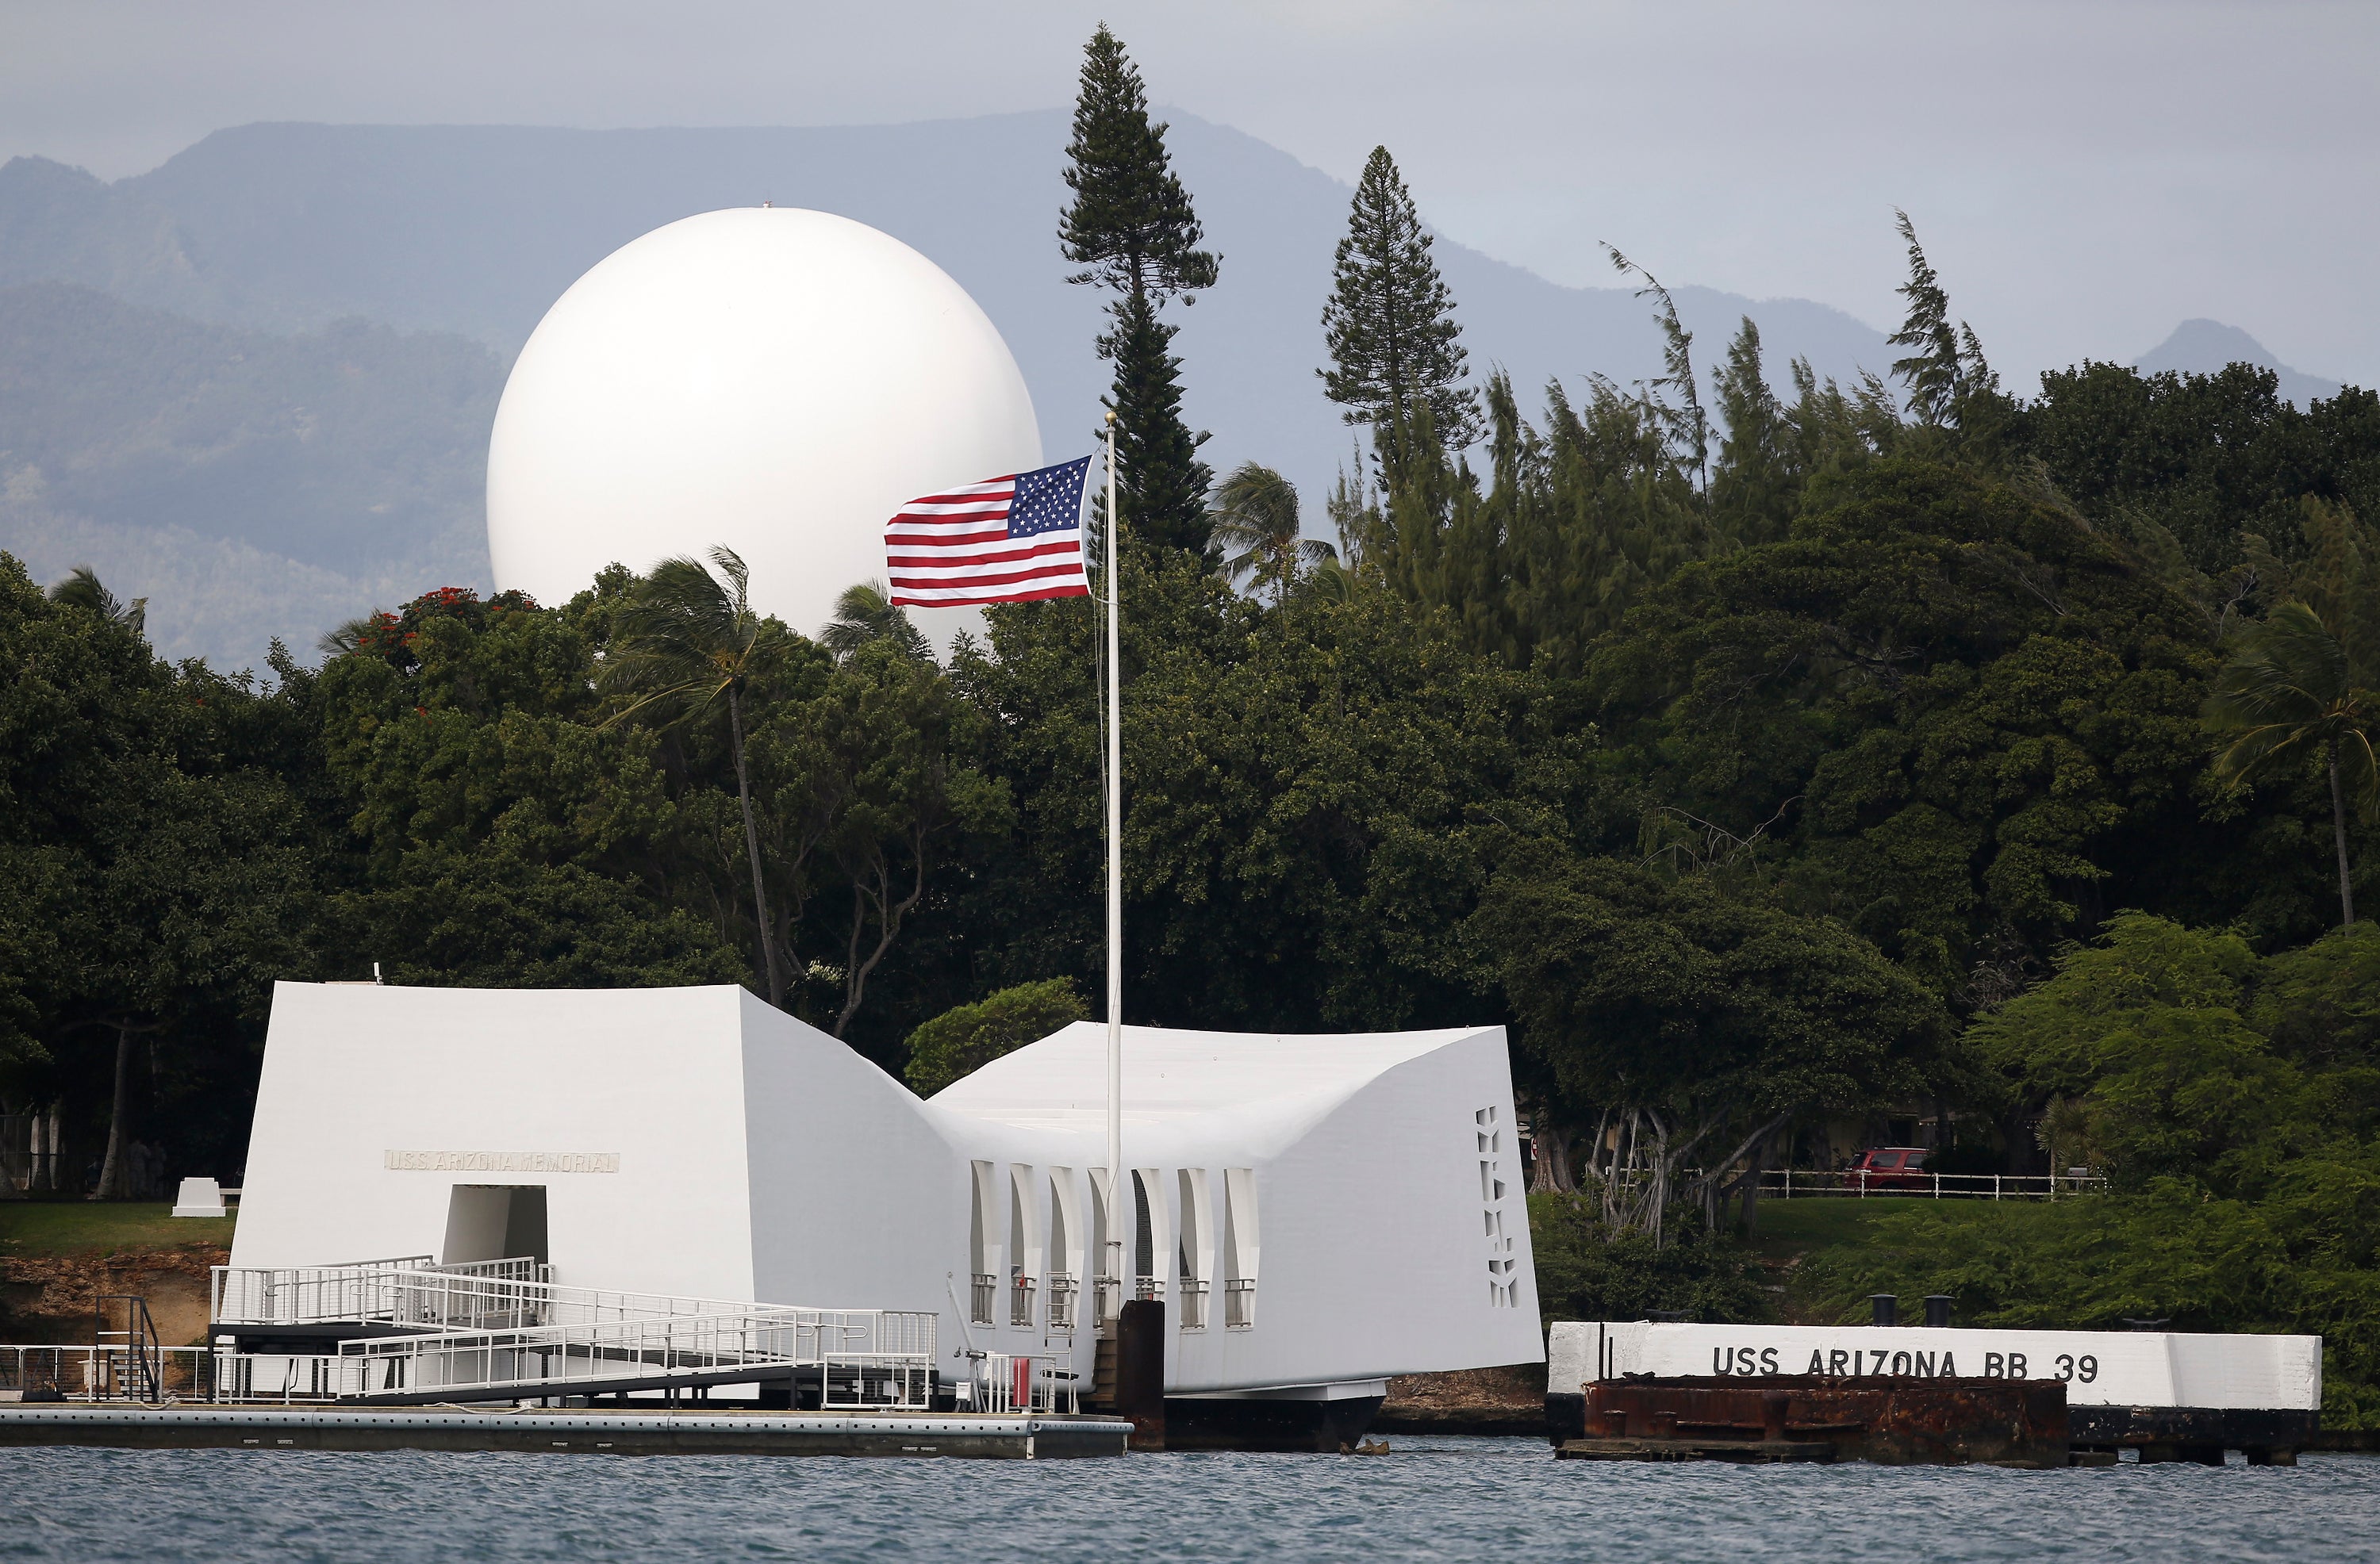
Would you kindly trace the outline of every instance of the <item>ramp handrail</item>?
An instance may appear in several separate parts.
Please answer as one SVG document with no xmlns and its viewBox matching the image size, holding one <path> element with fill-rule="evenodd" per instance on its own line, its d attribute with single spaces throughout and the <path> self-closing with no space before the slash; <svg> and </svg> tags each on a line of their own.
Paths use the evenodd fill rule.
<svg viewBox="0 0 2380 1564">
<path fill-rule="evenodd" d="M 511 1259 L 444 1266 L 412 1260 L 343 1267 L 286 1269 L 215 1267 L 212 1318 L 217 1325 L 256 1326 L 369 1322 L 432 1328 L 494 1328 L 728 1314 L 767 1307 L 747 1302 L 565 1286 L 549 1280 L 550 1268 L 528 1259 Z"/>
<path fill-rule="evenodd" d="M 819 1370 L 823 1405 L 923 1407 L 929 1394 L 937 1318 L 931 1312 L 833 1311 L 748 1304 L 718 1314 L 667 1315 L 355 1339 L 339 1343 L 341 1397 L 438 1391 L 452 1397 L 471 1393 L 565 1393 L 573 1383 L 663 1382 L 696 1375 L 714 1379 L 738 1369 Z"/>
</svg>

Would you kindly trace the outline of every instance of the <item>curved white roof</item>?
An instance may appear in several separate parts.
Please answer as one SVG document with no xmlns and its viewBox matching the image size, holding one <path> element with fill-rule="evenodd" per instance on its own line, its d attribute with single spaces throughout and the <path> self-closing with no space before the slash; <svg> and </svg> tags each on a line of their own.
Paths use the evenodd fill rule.
<svg viewBox="0 0 2380 1564">
<path fill-rule="evenodd" d="M 1375 1034 L 1307 1035 L 1226 1033 L 1126 1026 L 1123 1037 L 1123 1116 L 1127 1125 L 1151 1126 L 1220 1112 L 1271 1121 L 1320 1112 L 1400 1064 L 1492 1029 L 1476 1027 Z M 1094 1130 L 1105 1124 L 1107 1095 L 1107 1027 L 1087 1020 L 995 1061 L 929 1098 L 934 1107 L 972 1118 L 1022 1127 Z"/>
</svg>

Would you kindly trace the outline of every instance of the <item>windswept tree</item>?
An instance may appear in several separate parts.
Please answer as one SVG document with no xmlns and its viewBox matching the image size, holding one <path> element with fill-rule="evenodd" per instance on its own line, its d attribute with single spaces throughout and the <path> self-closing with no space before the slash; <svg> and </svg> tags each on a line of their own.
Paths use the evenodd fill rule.
<svg viewBox="0 0 2380 1564">
<path fill-rule="evenodd" d="M 1249 460 L 1217 486 L 1211 517 L 1212 535 L 1220 552 L 1225 577 L 1235 583 L 1245 576 L 1257 589 L 1271 588 L 1276 604 L 1284 600 L 1302 565 L 1317 565 L 1336 556 L 1330 545 L 1301 537 L 1298 493 L 1293 484 L 1276 470 Z"/>
<path fill-rule="evenodd" d="M 1692 333 L 1682 326 L 1670 294 L 1653 274 L 1609 244 L 1604 247 L 1616 271 L 1643 280 L 1635 297 L 1654 300 L 1656 320 L 1663 333 L 1664 373 L 1652 382 L 1645 394 L 1648 414 L 1654 425 L 1663 430 L 1698 492 L 1708 486 L 1709 419 L 1702 403 L 1691 358 Z"/>
<path fill-rule="evenodd" d="M 747 566 L 735 552 L 722 545 L 710 551 L 710 564 L 683 555 L 658 563 L 613 620 L 610 651 L 601 680 L 605 694 L 622 702 L 611 723 L 647 714 L 664 723 L 727 718 L 761 955 L 771 1006 L 783 1007 L 786 987 L 769 905 L 747 765 L 746 709 L 755 685 L 786 663 L 794 640 L 780 623 L 760 614 L 749 602 Z"/>
<path fill-rule="evenodd" d="M 2341 926 L 2354 924 L 2347 816 L 2351 804 L 2368 816 L 2380 808 L 2380 768 L 2375 768 L 2374 734 L 2380 726 L 2380 692 L 2362 685 L 2374 671 L 2358 667 L 2338 628 L 2304 602 L 2285 602 L 2241 637 L 2234 656 L 2220 673 L 2204 710 L 2210 725 L 2231 740 L 2217 760 L 2217 775 L 2235 784 L 2303 767 L 2318 758 L 2326 772 L 2332 809 Z"/>
<path fill-rule="evenodd" d="M 1911 275 L 1898 290 L 1910 303 L 1902 329 L 1888 339 L 1890 345 L 1912 350 L 1892 365 L 1892 373 L 1906 386 L 1909 413 L 1921 427 L 1966 430 L 1983 420 L 1976 415 L 1999 402 L 1998 380 L 1985 360 L 1977 335 L 1964 321 L 1951 327 L 1947 294 L 1923 249 L 1907 212 L 1896 209 L 1897 228 L 1907 248 Z"/>
<path fill-rule="evenodd" d="M 1205 436 L 1192 434 L 1181 416 L 1180 360 L 1170 350 L 1177 327 L 1160 319 L 1160 306 L 1177 296 L 1188 302 L 1217 281 L 1220 258 L 1199 248 L 1204 235 L 1186 190 L 1171 167 L 1163 123 L 1151 123 L 1142 77 L 1104 23 L 1087 45 L 1064 178 L 1075 198 L 1061 218 L 1059 236 L 1064 257 L 1081 268 L 1068 281 L 1111 290 L 1111 328 L 1098 339 L 1099 355 L 1116 364 L 1113 395 L 1123 513 L 1146 540 L 1203 555 L 1208 543 L 1205 497 L 1212 474 L 1196 454 Z"/>
<path fill-rule="evenodd" d="M 54 585 L 47 593 L 51 602 L 84 609 L 123 627 L 135 637 L 145 637 L 146 598 L 137 599 L 127 604 L 120 601 L 89 565 L 76 565 L 66 578 Z"/>
<path fill-rule="evenodd" d="M 1330 398 L 1342 406 L 1345 422 L 1371 427 L 1387 473 L 1392 479 L 1405 467 L 1406 445 L 1420 436 L 1422 407 L 1438 440 L 1457 450 L 1473 443 L 1481 431 L 1476 392 L 1465 382 L 1467 358 L 1453 314 L 1454 301 L 1430 256 L 1433 240 L 1385 146 L 1371 152 L 1352 203 L 1348 230 L 1335 252 L 1333 290 L 1322 315 L 1331 366 L 1318 370 Z"/>
<path fill-rule="evenodd" d="M 820 643 L 840 661 L 846 661 L 862 648 L 879 641 L 888 641 L 908 657 L 931 660 L 931 647 L 904 609 L 892 601 L 881 581 L 855 583 L 837 597 L 833 616 L 820 633 Z"/>
</svg>

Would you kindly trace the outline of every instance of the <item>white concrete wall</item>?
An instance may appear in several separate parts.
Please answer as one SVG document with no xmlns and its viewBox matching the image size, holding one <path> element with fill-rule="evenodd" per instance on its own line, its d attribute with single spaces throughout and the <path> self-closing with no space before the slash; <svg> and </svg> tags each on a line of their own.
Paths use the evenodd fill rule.
<svg viewBox="0 0 2380 1564">
<path fill-rule="evenodd" d="M 739 1300 L 755 1296 L 738 988 L 580 992 L 285 984 L 276 985 L 233 1260 L 243 1267 L 318 1265 L 440 1251 L 455 1184 L 543 1185 L 547 1191 L 551 1251 L 558 1279 L 569 1283 Z M 616 1155 L 617 1171 L 390 1170 L 387 1152 Z"/>
<path fill-rule="evenodd" d="M 1092 1364 L 1092 1177 L 1106 1160 L 1097 1049 L 1064 1035 L 995 1067 L 1053 1106 L 989 1114 L 918 1099 L 845 1046 L 732 988 L 589 992 L 283 985 L 276 989 L 235 1263 L 294 1267 L 440 1251 L 456 1184 L 542 1185 L 557 1279 L 568 1284 L 815 1306 L 936 1311 L 946 1373 L 964 1372 L 968 1348 Z M 1301 1040 L 1134 1030 L 1164 1063 L 1143 1072 L 1154 1105 L 1127 1109 L 1127 1163 L 1156 1173 L 1158 1270 L 1168 1285 L 1168 1385 L 1190 1393 L 1373 1380 L 1394 1374 L 1536 1360 L 1542 1352 L 1502 1030 Z M 1010 1325 L 1006 1253 L 991 1326 L 968 1321 L 973 1161 L 992 1167 L 991 1243 L 1005 1251 L 1016 1170 L 1024 1168 L 1039 1243 L 1033 1324 Z M 1225 1328 L 1225 1228 L 1231 1170 L 1245 1169 L 1257 1224 L 1255 1328 Z M 1047 1331 L 1048 1275 L 1075 1262 L 1048 1243 L 1052 1170 L 1062 1172 L 1079 1219 L 1081 1328 L 1071 1337 Z M 1206 1191 L 1207 1328 L 1182 1332 L 1176 1247 L 1185 1168 Z M 545 1172 L 387 1167 L 387 1153 L 564 1158 Z M 1483 1160 L 1504 1192 L 1482 1191 Z"/>
<path fill-rule="evenodd" d="M 907 1088 L 841 1042 L 739 990 L 746 1085 L 739 1133 L 748 1146 L 750 1225 L 739 1238 L 748 1250 L 758 1301 L 820 1307 L 939 1310 L 944 1352 L 961 1340 L 956 1315 L 967 1279 L 945 1274 L 965 1268 L 968 1158 Z"/>
<path fill-rule="evenodd" d="M 1381 1377 L 1391 1375 L 1538 1361 L 1543 1353 L 1502 1032 L 1489 1028 L 1390 1068 L 1255 1160 L 1262 1231 L 1261 1273 L 1255 1329 L 1182 1338 L 1170 1364 L 1171 1383 L 1186 1391 Z M 1493 1107 L 1502 1201 L 1483 1199 L 1476 1112 Z M 1490 1255 L 1513 1261 L 1512 1303 L 1490 1303 Z M 1510 1249 L 1489 1246 L 1484 1218 L 1500 1211 Z"/>
<path fill-rule="evenodd" d="M 2314 1411 L 2321 1403 L 2321 1338 L 2309 1336 L 1856 1327 L 1812 1328 L 1615 1322 L 1561 1323 L 1550 1327 L 1548 1389 L 1575 1395 L 1587 1379 L 1629 1373 L 1671 1376 L 1920 1373 L 2066 1381 L 2069 1404 Z"/>
</svg>

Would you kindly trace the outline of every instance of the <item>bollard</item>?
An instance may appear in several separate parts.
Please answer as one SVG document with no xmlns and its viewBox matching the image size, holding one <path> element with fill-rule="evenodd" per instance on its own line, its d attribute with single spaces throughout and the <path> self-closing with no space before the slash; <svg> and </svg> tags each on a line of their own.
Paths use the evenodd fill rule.
<svg viewBox="0 0 2380 1564">
<path fill-rule="evenodd" d="M 1878 1293 L 1869 1296 L 1873 1313 L 1873 1324 L 1877 1327 L 1890 1327 L 1897 1324 L 1897 1295 Z"/>
<path fill-rule="evenodd" d="M 1925 1298 L 1925 1324 L 1929 1328 L 1945 1328 L 1950 1327 L 1953 1299 L 1950 1295 L 1932 1294 Z"/>
</svg>

